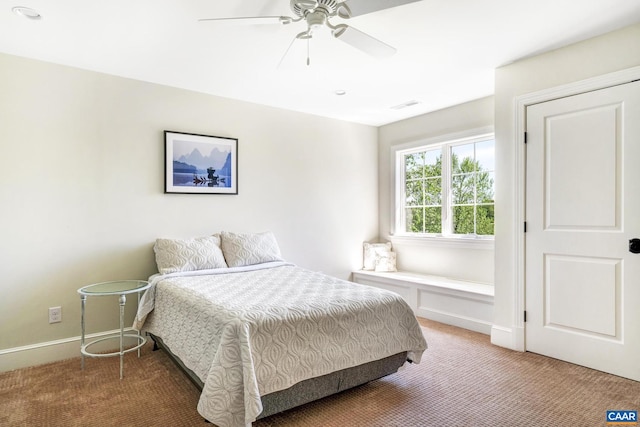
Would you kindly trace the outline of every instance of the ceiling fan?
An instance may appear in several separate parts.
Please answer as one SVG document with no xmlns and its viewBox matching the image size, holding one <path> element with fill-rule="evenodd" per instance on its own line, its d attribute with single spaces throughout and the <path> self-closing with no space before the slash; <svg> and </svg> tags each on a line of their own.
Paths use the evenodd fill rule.
<svg viewBox="0 0 640 427">
<path fill-rule="evenodd" d="M 223 21 L 241 24 L 276 24 L 287 25 L 305 20 L 308 29 L 296 35 L 283 57 L 284 58 L 293 44 L 297 40 L 310 40 L 317 31 L 328 28 L 334 37 L 374 57 L 388 57 L 397 53 L 395 48 L 349 25 L 342 23 L 334 25 L 329 20 L 335 17 L 347 19 L 419 1 L 419 0 L 290 0 L 290 7 L 294 16 L 268 16 L 200 19 L 199 21 Z M 307 66 L 310 62 L 307 50 Z"/>
</svg>

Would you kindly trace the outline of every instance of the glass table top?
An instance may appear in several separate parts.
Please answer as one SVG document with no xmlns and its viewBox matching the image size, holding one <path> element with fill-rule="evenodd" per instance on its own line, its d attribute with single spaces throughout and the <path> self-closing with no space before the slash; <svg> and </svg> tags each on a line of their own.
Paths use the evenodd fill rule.
<svg viewBox="0 0 640 427">
<path fill-rule="evenodd" d="M 88 285 L 78 289 L 78 293 L 85 295 L 120 295 L 139 292 L 148 288 L 150 284 L 146 281 L 140 280 L 121 280 L 119 281 L 112 281 L 99 283 Z"/>
</svg>

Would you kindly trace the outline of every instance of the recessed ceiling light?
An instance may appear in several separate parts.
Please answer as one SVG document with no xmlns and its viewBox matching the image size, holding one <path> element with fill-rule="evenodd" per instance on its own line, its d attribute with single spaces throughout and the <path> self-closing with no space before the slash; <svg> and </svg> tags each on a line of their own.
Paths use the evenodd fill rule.
<svg viewBox="0 0 640 427">
<path fill-rule="evenodd" d="M 336 90 L 334 91 L 335 95 L 340 96 L 342 96 L 346 94 L 347 93 L 346 90 L 345 90 L 339 89 L 341 90 Z"/>
<path fill-rule="evenodd" d="M 20 16 L 33 20 L 37 20 L 41 19 L 41 15 L 35 10 L 27 7 L 17 6 L 12 8 L 13 13 Z"/>
</svg>

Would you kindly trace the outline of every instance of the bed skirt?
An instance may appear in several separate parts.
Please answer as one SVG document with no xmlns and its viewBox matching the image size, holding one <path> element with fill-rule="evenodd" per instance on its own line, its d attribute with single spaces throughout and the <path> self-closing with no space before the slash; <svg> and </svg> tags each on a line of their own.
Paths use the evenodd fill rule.
<svg viewBox="0 0 640 427">
<path fill-rule="evenodd" d="M 407 352 L 403 352 L 361 365 L 302 381 L 286 389 L 271 393 L 261 397 L 263 410 L 256 419 L 264 418 L 351 388 L 394 373 L 407 361 Z M 159 348 L 163 349 L 176 364 L 189 378 L 200 391 L 203 387 L 203 382 L 191 371 L 183 363 L 163 342 L 161 338 L 149 333 L 154 342 L 154 349 Z"/>
</svg>

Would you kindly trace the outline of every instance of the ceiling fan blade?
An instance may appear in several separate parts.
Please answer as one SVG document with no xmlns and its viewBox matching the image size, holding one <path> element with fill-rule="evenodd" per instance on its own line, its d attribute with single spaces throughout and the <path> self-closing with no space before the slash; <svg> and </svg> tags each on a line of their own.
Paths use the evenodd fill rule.
<svg viewBox="0 0 640 427">
<path fill-rule="evenodd" d="M 282 16 L 262 16 L 258 17 L 244 17 L 222 18 L 207 18 L 197 20 L 200 22 L 211 22 L 222 23 L 228 25 L 246 25 L 283 24 L 288 24 L 294 21 L 294 19 L 290 17 Z"/>
<path fill-rule="evenodd" d="M 398 51 L 393 47 L 363 32 L 345 24 L 337 25 L 333 31 L 333 35 L 340 40 L 372 56 L 381 58 L 384 57 L 389 57 L 395 54 Z"/>
<path fill-rule="evenodd" d="M 422 0 L 346 0 L 340 4 L 338 15 L 343 18 L 357 17 L 358 16 L 374 12 L 399 6 L 419 1 Z"/>
</svg>

